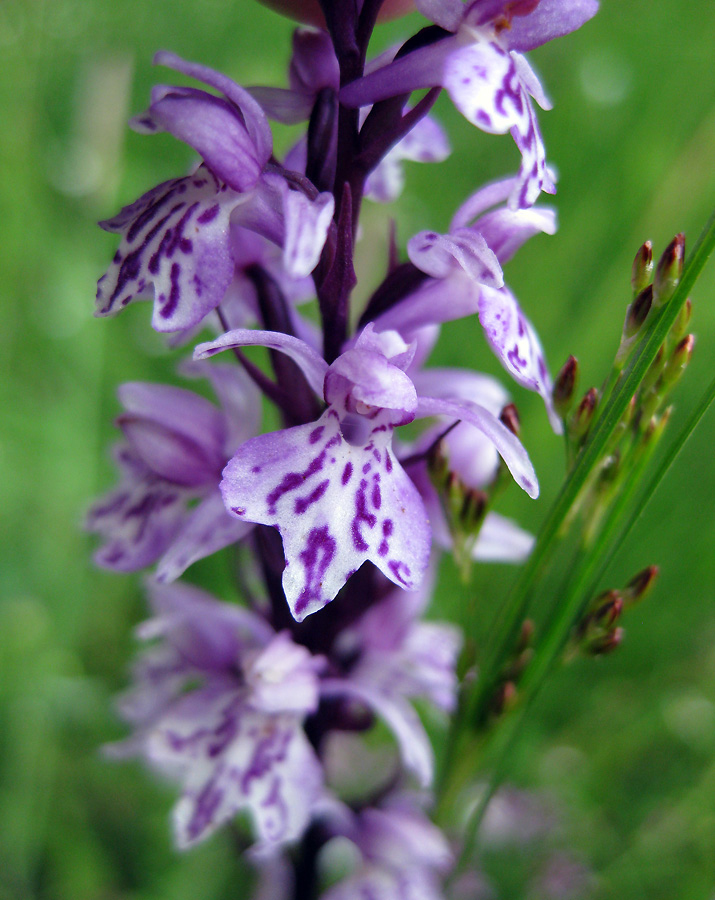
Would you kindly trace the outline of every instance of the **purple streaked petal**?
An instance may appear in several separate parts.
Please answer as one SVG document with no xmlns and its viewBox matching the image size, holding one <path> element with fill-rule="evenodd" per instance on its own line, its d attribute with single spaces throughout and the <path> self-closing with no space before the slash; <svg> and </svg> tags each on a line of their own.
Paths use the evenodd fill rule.
<svg viewBox="0 0 715 900">
<path fill-rule="evenodd" d="M 160 51 L 154 55 L 154 64 L 165 66 L 211 86 L 220 91 L 240 110 L 246 129 L 255 146 L 257 158 L 265 165 L 272 153 L 272 135 L 264 114 L 259 105 L 248 92 L 226 76 L 208 67 L 195 63 L 191 63 L 168 51 Z"/>
<path fill-rule="evenodd" d="M 481 234 L 469 229 L 460 229 L 447 235 L 440 235 L 435 232 L 423 231 L 413 236 L 408 242 L 407 249 L 410 260 L 419 269 L 434 278 L 446 278 L 458 267 L 476 282 L 498 288 L 504 285 L 503 275 L 498 259 Z"/>
<path fill-rule="evenodd" d="M 194 359 L 199 360 L 208 358 L 227 349 L 234 349 L 245 346 L 261 346 L 284 353 L 296 362 L 303 372 L 310 386 L 318 395 L 322 394 L 325 375 L 329 366 L 316 351 L 300 339 L 277 332 L 248 329 L 237 329 L 226 333 L 214 341 L 200 344 L 194 350 Z"/>
<path fill-rule="evenodd" d="M 297 278 L 309 275 L 318 263 L 332 220 L 334 208 L 334 199 L 331 193 L 320 193 L 315 200 L 309 200 L 302 192 L 289 190 L 284 194 L 283 205 L 285 224 L 285 237 L 283 249 L 283 260 L 285 269 L 291 277 Z"/>
<path fill-rule="evenodd" d="M 480 35 L 477 39 L 454 50 L 448 57 L 444 65 L 443 85 L 457 108 L 470 122 L 488 133 L 499 134 L 508 132 L 524 115 L 524 92 L 519 81 L 516 65 L 509 54 L 498 42 L 488 40 Z"/>
<path fill-rule="evenodd" d="M 504 367 L 519 384 L 540 394 L 544 400 L 555 433 L 561 433 L 562 423 L 552 406 L 552 386 L 541 345 L 535 330 L 522 311 L 513 295 L 506 288 L 496 291 L 484 287 L 479 302 L 479 318 L 489 343 Z"/>
<path fill-rule="evenodd" d="M 549 170 L 546 165 L 545 148 L 533 107 L 525 91 L 523 95 L 526 115 L 511 129 L 511 134 L 522 155 L 522 160 L 518 177 L 519 187 L 510 195 L 509 204 L 511 208 L 531 206 L 537 199 L 541 191 L 552 194 L 556 193 L 556 188 Z"/>
<path fill-rule="evenodd" d="M 220 494 L 217 489 L 210 493 L 195 507 L 182 523 L 166 551 L 157 562 L 156 578 L 160 582 L 173 582 L 192 564 L 244 538 L 253 528 L 252 524 L 239 521 L 227 513 Z"/>
<path fill-rule="evenodd" d="M 122 240 L 110 268 L 98 283 L 96 316 L 115 314 L 133 300 L 154 294 L 153 328 L 161 332 L 183 331 L 197 324 L 220 303 L 233 275 L 233 263 L 229 248 L 229 217 L 237 196 L 229 189 L 221 186 L 208 170 L 201 166 L 194 175 L 168 182 L 145 195 L 113 219 L 101 223 L 105 229 L 122 233 Z"/>
<path fill-rule="evenodd" d="M 536 498 L 539 492 L 538 483 L 535 472 L 524 447 L 515 435 L 510 431 L 493 415 L 483 407 L 461 400 L 452 400 L 424 397 L 420 397 L 418 403 L 418 417 L 437 415 L 444 415 L 461 420 L 475 426 L 491 440 L 518 484 L 523 488 L 530 497 Z"/>
<path fill-rule="evenodd" d="M 260 436 L 245 443 L 225 468 L 221 488 L 227 509 L 240 518 L 277 527 L 283 539 L 286 565 L 283 576 L 283 587 L 294 617 L 299 621 L 326 605 L 364 561 L 370 559 L 391 581 L 409 589 L 419 582 L 427 566 L 429 551 L 429 527 L 418 492 L 391 453 L 392 428 L 375 423 L 365 445 L 351 445 L 343 436 L 336 412 L 331 408 L 315 423 Z"/>
<path fill-rule="evenodd" d="M 260 846 L 267 849 L 299 838 L 308 822 L 311 809 L 322 792 L 322 770 L 295 715 L 269 716 L 246 707 L 238 691 L 231 692 L 209 686 L 180 699 L 155 727 L 147 743 L 147 754 L 151 764 L 183 781 L 184 789 L 173 815 L 176 843 L 182 850 L 203 840 L 242 809 L 247 809 L 252 817 Z"/>
<path fill-rule="evenodd" d="M 354 679 L 344 679 L 327 678 L 323 680 L 320 685 L 321 695 L 327 697 L 346 696 L 359 700 L 380 716 L 393 733 L 397 741 L 403 763 L 417 778 L 422 787 L 428 787 L 432 782 L 434 766 L 434 759 L 431 744 L 419 717 L 408 701 L 397 695 L 391 696 L 374 686 Z"/>
<path fill-rule="evenodd" d="M 85 528 L 106 538 L 105 544 L 95 553 L 94 560 L 101 567 L 123 572 L 135 571 L 151 564 L 166 550 L 177 532 L 182 518 L 187 497 L 186 490 L 176 485 L 169 484 L 150 472 L 136 454 L 128 446 L 119 446 L 118 460 L 123 472 L 123 480 L 119 487 L 95 501 L 86 517 Z"/>
<path fill-rule="evenodd" d="M 556 38 L 575 31 L 596 14 L 599 5 L 597 0 L 542 0 L 528 16 L 516 16 L 512 18 L 510 28 L 504 33 L 510 49 L 522 51 L 530 50 Z"/>
</svg>

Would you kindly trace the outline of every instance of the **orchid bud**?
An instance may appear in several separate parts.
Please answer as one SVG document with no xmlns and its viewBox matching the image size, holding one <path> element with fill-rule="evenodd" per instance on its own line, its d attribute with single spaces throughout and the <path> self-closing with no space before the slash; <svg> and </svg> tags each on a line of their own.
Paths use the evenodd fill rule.
<svg viewBox="0 0 715 900">
<path fill-rule="evenodd" d="M 621 595 L 627 608 L 642 600 L 652 587 L 659 573 L 659 569 L 656 565 L 651 565 L 635 575 L 621 591 Z"/>
<path fill-rule="evenodd" d="M 552 393 L 554 407 L 559 415 L 564 419 L 570 409 L 572 404 L 578 379 L 579 370 L 577 359 L 572 355 L 568 359 L 556 377 Z"/>
<path fill-rule="evenodd" d="M 649 283 L 652 275 L 653 267 L 652 242 L 648 239 L 639 249 L 633 261 L 631 280 L 634 296 L 635 297 L 644 290 Z"/>
<path fill-rule="evenodd" d="M 648 285 L 639 293 L 628 307 L 623 329 L 623 340 L 627 340 L 639 332 L 646 320 L 650 311 L 653 300 L 653 289 L 652 285 Z"/>
<path fill-rule="evenodd" d="M 592 387 L 584 396 L 579 405 L 572 415 L 569 425 L 569 429 L 571 436 L 575 439 L 582 439 L 586 437 L 592 421 L 599 399 L 599 395 L 596 388 Z"/>
<path fill-rule="evenodd" d="M 670 389 L 676 384 L 689 364 L 695 344 L 695 338 L 693 334 L 689 334 L 680 341 L 674 350 L 663 371 L 662 381 L 664 389 Z"/>
<path fill-rule="evenodd" d="M 503 408 L 500 415 L 500 420 L 514 435 L 518 437 L 520 432 L 520 420 L 517 408 L 512 402 Z"/>
<path fill-rule="evenodd" d="M 692 314 L 692 303 L 689 297 L 681 308 L 669 334 L 668 339 L 673 342 L 678 341 L 685 336 Z"/>
<path fill-rule="evenodd" d="M 680 279 L 684 265 L 685 235 L 679 232 L 671 242 L 663 253 L 658 263 L 653 284 L 653 303 L 656 308 L 660 307 L 670 298 Z"/>
</svg>

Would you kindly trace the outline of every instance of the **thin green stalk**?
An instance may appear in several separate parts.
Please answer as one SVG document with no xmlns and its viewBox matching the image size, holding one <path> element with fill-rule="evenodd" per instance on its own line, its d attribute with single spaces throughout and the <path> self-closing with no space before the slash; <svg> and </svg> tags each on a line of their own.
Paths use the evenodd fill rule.
<svg viewBox="0 0 715 900">
<path fill-rule="evenodd" d="M 547 516 L 529 560 L 524 567 L 501 617 L 497 619 L 489 645 L 492 649 L 482 668 L 483 675 L 471 701 L 464 706 L 472 722 L 478 718 L 493 690 L 495 678 L 522 622 L 536 579 L 552 555 L 558 543 L 559 533 L 571 510 L 602 456 L 632 397 L 635 393 L 668 334 L 715 245 L 715 211 L 696 243 L 679 282 L 670 299 L 655 315 L 614 387 L 577 460 Z"/>
</svg>

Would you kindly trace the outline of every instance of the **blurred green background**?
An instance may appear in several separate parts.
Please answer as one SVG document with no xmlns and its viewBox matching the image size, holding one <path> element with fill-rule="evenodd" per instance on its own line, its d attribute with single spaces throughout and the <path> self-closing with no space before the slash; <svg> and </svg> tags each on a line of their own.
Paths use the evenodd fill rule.
<svg viewBox="0 0 715 900">
<path fill-rule="evenodd" d="M 132 627 L 144 613 L 138 578 L 114 577 L 91 568 L 91 542 L 78 528 L 88 500 L 115 480 L 105 449 L 113 436 L 116 384 L 127 379 L 170 380 L 175 358 L 148 329 L 149 305 L 139 303 L 114 321 L 92 319 L 94 284 L 114 252 L 115 240 L 94 225 L 156 182 L 184 172 L 191 152 L 168 137 L 140 137 L 125 129 L 127 116 L 144 108 L 151 84 L 168 76 L 150 66 L 155 49 L 165 48 L 225 71 L 243 83 L 283 84 L 292 25 L 248 0 L 148 2 L 144 0 L 4 0 L 0 6 L 0 110 L 0 291 L 3 315 L 0 330 L 0 515 L 4 524 L 0 581 L 0 897 L 91 900 L 246 896 L 230 835 L 224 832 L 187 856 L 171 849 L 167 815 L 174 795 L 137 766 L 107 763 L 98 748 L 123 733 L 111 710 L 111 698 L 125 682 Z M 715 894 L 715 470 L 715 414 L 709 413 L 612 567 L 604 587 L 617 586 L 642 566 L 658 562 L 662 572 L 657 588 L 626 620 L 627 640 L 613 657 L 575 663 L 556 674 L 531 715 L 512 768 L 512 782 L 553 795 L 562 810 L 559 843 L 592 872 L 592 896 L 712 899 Z M 630 262 L 641 241 L 651 237 L 658 252 L 681 229 L 693 242 L 715 202 L 715 5 L 667 0 L 603 0 L 601 13 L 581 31 L 531 54 L 556 107 L 540 118 L 550 160 L 559 170 L 559 234 L 534 239 L 507 268 L 507 280 L 536 324 L 554 372 L 571 352 L 581 360 L 584 388 L 603 379 L 616 347 L 629 292 Z M 485 180 L 515 170 L 518 156 L 509 138 L 478 134 L 441 97 L 435 113 L 450 132 L 455 154 L 442 166 L 410 166 L 406 192 L 395 211 L 402 241 L 419 228 L 444 229 L 461 199 Z M 535 397 L 514 389 L 530 451 L 542 484 L 542 499 L 534 504 L 512 491 L 503 508 L 534 530 L 563 477 L 562 451 Z M 715 370 L 715 265 L 711 264 L 693 294 L 697 354 L 677 394 L 672 439 Z M 440 359 L 501 374 L 474 322 L 445 327 Z M 524 888 L 514 873 L 536 872 L 541 860 L 510 846 L 487 854 L 486 863 L 502 897 L 547 896 Z M 367 283 L 379 279 L 384 258 L 385 210 L 369 205 L 360 253 Z M 502 566 L 479 568 L 473 587 L 490 617 L 515 574 Z M 419 18 L 384 26 L 376 36 L 376 51 L 412 32 Z M 464 600 L 464 592 L 445 586 L 437 603 L 444 614 Z M 276 138 L 280 150 L 292 139 L 287 130 Z"/>
</svg>

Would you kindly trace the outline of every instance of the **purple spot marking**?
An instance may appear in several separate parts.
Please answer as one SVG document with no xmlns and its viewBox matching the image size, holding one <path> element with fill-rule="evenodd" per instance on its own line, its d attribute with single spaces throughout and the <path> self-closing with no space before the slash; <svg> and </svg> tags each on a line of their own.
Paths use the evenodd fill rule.
<svg viewBox="0 0 715 900">
<path fill-rule="evenodd" d="M 245 516 L 246 514 L 246 509 L 247 508 L 235 506 L 237 507 L 231 507 L 231 510 L 235 515 L 240 516 Z"/>
<path fill-rule="evenodd" d="M 386 538 L 392 535 L 394 528 L 393 521 L 388 518 L 383 521 L 382 528 L 383 534 Z"/>
<path fill-rule="evenodd" d="M 411 587 L 411 581 L 407 581 L 410 577 L 411 573 L 409 567 L 400 561 L 392 560 L 388 564 L 388 568 L 393 575 L 397 582 L 408 588 Z"/>
<path fill-rule="evenodd" d="M 198 216 L 197 221 L 198 223 L 203 225 L 211 222 L 218 216 L 219 210 L 219 204 L 214 204 Z"/>
<path fill-rule="evenodd" d="M 519 352 L 518 345 L 515 344 L 511 350 L 507 353 L 507 357 L 511 364 L 516 368 L 525 368 L 527 364 L 527 360 L 523 359 L 519 356 Z"/>
<path fill-rule="evenodd" d="M 370 462 L 368 462 L 363 465 L 362 470 L 363 474 L 367 474 L 371 470 L 371 466 L 372 467 Z"/>
<path fill-rule="evenodd" d="M 364 552 L 368 550 L 369 546 L 363 537 L 360 528 L 360 523 L 365 522 L 369 528 L 373 528 L 378 520 L 374 514 L 368 512 L 366 497 L 367 480 L 361 480 L 359 489 L 356 493 L 355 501 L 356 503 L 356 514 L 353 520 L 351 528 L 353 542 L 356 549 Z"/>
<path fill-rule="evenodd" d="M 372 504 L 375 509 L 380 509 L 381 505 L 381 493 L 378 481 L 377 480 L 373 483 L 372 492 Z"/>
<path fill-rule="evenodd" d="M 478 110 L 475 117 L 477 124 L 481 124 L 488 128 L 492 127 L 492 122 L 491 118 L 487 112 L 483 110 Z"/>
<path fill-rule="evenodd" d="M 386 455 L 385 462 L 386 471 L 389 473 L 392 471 L 393 467 L 391 457 L 388 451 L 386 451 Z"/>
<path fill-rule="evenodd" d="M 347 462 L 342 473 L 341 482 L 344 487 L 348 482 L 352 476 L 353 466 L 351 462 Z"/>
<path fill-rule="evenodd" d="M 285 494 L 296 489 L 301 486 L 313 475 L 320 471 L 323 467 L 326 455 L 325 449 L 317 456 L 303 472 L 291 472 L 286 474 L 281 481 L 266 498 L 269 509 L 268 509 L 270 516 L 275 514 L 275 506 L 279 499 Z"/>
<path fill-rule="evenodd" d="M 296 499 L 294 508 L 296 514 L 303 514 L 309 507 L 320 499 L 325 493 L 330 483 L 329 479 L 325 479 L 306 497 Z"/>
<path fill-rule="evenodd" d="M 254 474 L 259 474 L 262 468 L 260 465 L 256 465 L 252 467 L 251 472 Z"/>
<path fill-rule="evenodd" d="M 177 263 L 172 263 L 170 275 L 171 289 L 167 303 L 161 308 L 160 312 L 161 318 L 168 319 L 174 313 L 178 304 L 180 298 L 179 279 L 181 272 L 181 266 Z"/>
<path fill-rule="evenodd" d="M 296 602 L 296 613 L 300 614 L 309 604 L 313 600 L 322 600 L 322 580 L 336 553 L 337 545 L 327 526 L 311 529 L 308 536 L 305 548 L 298 556 L 305 568 L 306 576 L 306 584 Z"/>
<path fill-rule="evenodd" d="M 311 445 L 316 443 L 320 438 L 324 430 L 324 426 L 319 426 L 310 433 L 309 438 L 309 442 Z"/>
</svg>

